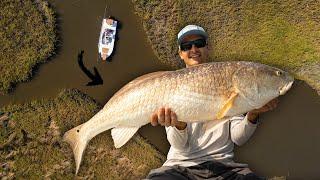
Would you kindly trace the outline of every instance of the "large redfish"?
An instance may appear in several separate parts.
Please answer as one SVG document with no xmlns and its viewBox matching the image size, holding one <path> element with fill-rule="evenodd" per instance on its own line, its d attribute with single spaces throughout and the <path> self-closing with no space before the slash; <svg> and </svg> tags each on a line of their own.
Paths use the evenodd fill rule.
<svg viewBox="0 0 320 180">
<path fill-rule="evenodd" d="M 111 128 L 111 132 L 115 147 L 118 148 L 124 145 L 137 131 L 142 126 L 149 123 L 149 118 L 151 114 L 161 107 L 170 107 L 177 115 L 179 121 L 187 122 L 220 120 L 226 117 L 235 116 L 261 107 L 271 100 L 286 93 L 290 88 L 294 80 L 288 73 L 276 68 L 257 63 L 249 62 L 216 62 L 198 65 L 174 71 L 168 71 L 151 73 L 137 78 L 126 85 L 113 96 L 102 109 L 88 121 L 72 129 L 65 133 L 64 139 L 72 146 L 75 158 L 76 166 L 76 173 L 78 172 L 84 150 L 89 141 L 98 134 Z"/>
</svg>

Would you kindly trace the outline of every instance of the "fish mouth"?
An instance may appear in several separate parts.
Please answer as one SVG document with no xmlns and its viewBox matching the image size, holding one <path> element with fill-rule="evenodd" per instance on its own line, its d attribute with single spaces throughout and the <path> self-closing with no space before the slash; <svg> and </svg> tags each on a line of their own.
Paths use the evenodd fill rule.
<svg viewBox="0 0 320 180">
<path fill-rule="evenodd" d="M 279 94 L 282 95 L 283 95 L 291 88 L 294 81 L 292 81 L 290 82 L 280 89 Z"/>
</svg>

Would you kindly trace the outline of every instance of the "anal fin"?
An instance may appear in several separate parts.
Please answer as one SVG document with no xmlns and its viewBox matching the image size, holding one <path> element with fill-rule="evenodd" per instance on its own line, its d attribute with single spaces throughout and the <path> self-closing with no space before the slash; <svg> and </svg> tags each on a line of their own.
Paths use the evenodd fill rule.
<svg viewBox="0 0 320 180">
<path fill-rule="evenodd" d="M 124 145 L 127 141 L 131 139 L 131 138 L 137 131 L 140 127 L 116 127 L 111 130 L 111 134 L 114 142 L 114 146 L 117 148 L 119 148 Z"/>
<path fill-rule="evenodd" d="M 222 119 L 232 107 L 235 99 L 237 97 L 238 93 L 234 92 L 233 92 L 228 99 L 221 109 L 219 111 L 217 114 L 216 118 L 218 119 Z"/>
</svg>

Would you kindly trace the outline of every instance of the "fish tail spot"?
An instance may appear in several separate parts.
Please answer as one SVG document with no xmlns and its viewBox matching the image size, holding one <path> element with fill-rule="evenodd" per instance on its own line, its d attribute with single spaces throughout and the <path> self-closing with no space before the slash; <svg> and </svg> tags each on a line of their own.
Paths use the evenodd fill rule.
<svg viewBox="0 0 320 180">
<path fill-rule="evenodd" d="M 72 129 L 65 133 L 63 138 L 64 140 L 65 141 L 69 143 L 73 151 L 76 165 L 76 174 L 77 174 L 80 167 L 81 162 L 83 153 L 86 147 L 87 143 L 87 141 L 81 136 L 80 131 L 82 125 L 80 125 Z"/>
</svg>

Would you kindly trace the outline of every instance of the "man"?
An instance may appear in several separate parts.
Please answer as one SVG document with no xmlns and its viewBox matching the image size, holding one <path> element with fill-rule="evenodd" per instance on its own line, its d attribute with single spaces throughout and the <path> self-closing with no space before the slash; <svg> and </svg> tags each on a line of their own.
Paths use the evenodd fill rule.
<svg viewBox="0 0 320 180">
<path fill-rule="evenodd" d="M 171 146 L 166 161 L 163 166 L 150 172 L 147 179 L 222 179 L 265 179 L 256 175 L 244 164 L 236 163 L 232 160 L 234 155 L 233 150 L 234 144 L 241 145 L 245 143 L 251 136 L 254 132 L 257 126 L 257 118 L 259 114 L 273 109 L 277 106 L 278 100 L 274 99 L 261 108 L 249 112 L 244 116 L 231 117 L 229 120 L 210 128 L 210 122 L 187 123 L 179 121 L 175 113 L 168 107 L 161 108 L 151 116 L 151 124 L 154 126 L 159 125 L 166 126 L 167 138 Z M 207 44 L 208 35 L 203 28 L 195 25 L 188 25 L 181 30 L 178 34 L 179 55 L 186 65 L 187 68 L 198 64 L 207 62 L 209 48 Z"/>
</svg>

